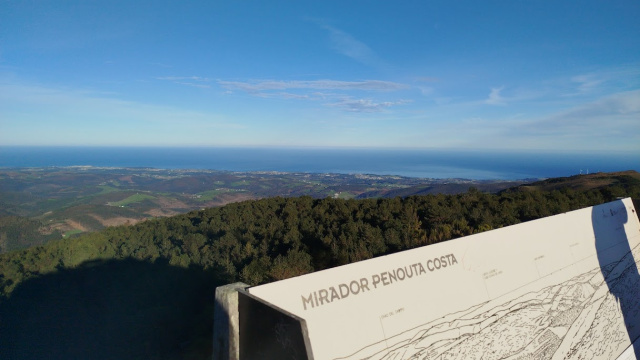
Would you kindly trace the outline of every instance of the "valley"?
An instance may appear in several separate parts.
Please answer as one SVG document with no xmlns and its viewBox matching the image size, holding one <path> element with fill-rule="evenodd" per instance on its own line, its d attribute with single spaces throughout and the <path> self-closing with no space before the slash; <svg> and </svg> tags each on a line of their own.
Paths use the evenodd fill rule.
<svg viewBox="0 0 640 360">
<path fill-rule="evenodd" d="M 148 219 L 171 216 L 205 208 L 222 206 L 230 203 L 272 197 L 285 197 L 308 196 L 315 198 L 363 199 L 435 193 L 453 194 L 467 191 L 471 186 L 487 192 L 494 192 L 526 183 L 530 181 L 489 181 L 458 179 L 435 179 L 380 175 L 266 172 L 230 172 L 226 171 L 140 168 L 123 168 L 75 166 L 71 167 L 13 168 L 0 169 L 0 216 L 10 216 L 30 219 L 40 223 L 38 231 L 43 235 L 67 237 L 98 230 L 111 226 L 134 224 Z M 8 251 L 28 244 L 17 244 L 7 247 Z"/>
</svg>

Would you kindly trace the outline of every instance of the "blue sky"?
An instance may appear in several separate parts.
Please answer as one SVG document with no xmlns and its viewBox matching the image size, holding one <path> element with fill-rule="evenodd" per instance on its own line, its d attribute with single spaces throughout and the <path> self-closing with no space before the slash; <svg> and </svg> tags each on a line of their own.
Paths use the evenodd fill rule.
<svg viewBox="0 0 640 360">
<path fill-rule="evenodd" d="M 0 145 L 279 146 L 478 149 L 640 152 L 640 3 L 636 1 L 266 1 L 0 1 Z"/>
</svg>

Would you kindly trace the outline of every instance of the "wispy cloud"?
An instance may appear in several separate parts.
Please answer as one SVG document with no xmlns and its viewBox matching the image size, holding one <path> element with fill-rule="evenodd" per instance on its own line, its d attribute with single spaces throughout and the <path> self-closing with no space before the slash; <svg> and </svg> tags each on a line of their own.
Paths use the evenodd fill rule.
<svg viewBox="0 0 640 360">
<path fill-rule="evenodd" d="M 604 145 L 610 150 L 628 150 L 633 149 L 640 150 L 640 96 L 640 89 L 611 95 L 559 112 L 535 119 L 522 121 L 515 124 L 504 124 L 507 131 L 508 138 L 521 139 L 525 141 L 534 141 L 541 145 L 546 141 L 553 141 L 548 146 L 561 146 L 590 149 L 601 149 Z"/>
<path fill-rule="evenodd" d="M 619 130 L 631 125 L 640 137 L 640 96 L 640 90 L 632 91 L 619 93 L 609 96 L 578 106 L 574 108 L 551 115 L 533 123 L 528 130 L 536 132 L 560 132 L 568 130 L 592 131 L 597 128 L 605 129 L 606 128 Z"/>
<path fill-rule="evenodd" d="M 296 99 L 322 101 L 330 101 L 325 105 L 351 112 L 379 112 L 392 106 L 407 103 L 407 100 L 395 101 L 378 101 L 370 99 L 355 99 L 348 93 L 355 92 L 392 92 L 410 88 L 409 86 L 401 83 L 377 80 L 348 81 L 326 80 L 298 81 L 263 80 L 247 82 L 218 80 L 218 84 L 229 91 L 242 91 L 258 97 L 267 98 Z M 329 93 L 323 90 L 330 90 Z"/>
<path fill-rule="evenodd" d="M 369 46 L 347 33 L 335 27 L 327 25 L 322 25 L 322 27 L 329 32 L 331 47 L 339 53 L 368 66 L 379 67 L 384 63 Z"/>
<path fill-rule="evenodd" d="M 492 88 L 488 98 L 484 101 L 485 104 L 492 105 L 506 105 L 506 99 L 500 95 L 501 91 L 505 88 L 501 87 L 499 88 Z"/>
<path fill-rule="evenodd" d="M 517 113 L 507 108 L 497 113 L 492 111 L 488 114 L 469 117 L 463 120 L 436 123 L 431 126 L 430 134 L 437 133 L 440 137 L 432 137 L 432 141 L 448 146 L 474 147 L 481 148 L 528 149 L 536 150 L 545 149 L 552 150 L 607 151 L 640 152 L 640 89 L 602 97 L 593 101 L 577 104 L 570 108 L 560 109 L 545 115 L 531 114 L 527 111 Z"/>
<path fill-rule="evenodd" d="M 250 93 L 254 96 L 262 98 L 290 99 L 299 100 L 313 100 L 318 98 L 314 95 L 304 94 L 299 94 L 288 92 L 256 92 L 254 93 Z M 233 91 L 227 90 L 224 94 L 233 94 Z"/>
<path fill-rule="evenodd" d="M 597 70 L 572 76 L 568 79 L 563 79 L 552 86 L 563 89 L 562 96 L 567 97 L 589 96 L 594 95 L 598 96 L 611 91 L 630 90 L 637 88 L 639 82 L 640 68 L 637 64 L 633 66 L 622 66 Z"/>
<path fill-rule="evenodd" d="M 119 119 L 125 121 L 141 121 L 155 123 L 165 122 L 169 123 L 184 122 L 194 119 L 216 122 L 220 120 L 217 117 L 206 113 L 160 105 L 143 103 L 119 99 L 113 94 L 108 94 L 84 90 L 65 88 L 59 88 L 35 85 L 0 83 L 0 104 L 9 103 L 19 106 L 31 106 L 59 113 L 71 114 L 89 119 L 97 117 L 104 117 L 106 113 L 114 115 L 113 121 Z"/>
<path fill-rule="evenodd" d="M 376 102 L 370 99 L 357 99 L 345 98 L 338 102 L 327 104 L 330 106 L 337 107 L 350 112 L 364 112 L 368 113 L 381 112 L 388 108 L 392 106 L 405 104 L 411 101 L 406 100 L 402 100 L 394 102 Z"/>
<path fill-rule="evenodd" d="M 395 91 L 410 88 L 407 85 L 395 82 L 376 80 L 352 81 L 324 80 L 302 81 L 289 81 L 267 80 L 248 82 L 218 80 L 218 84 L 226 89 L 233 90 L 241 90 L 250 93 L 256 93 L 264 91 L 276 90 L 299 89 L 328 90 L 340 90 L 344 91 L 353 90 L 376 91 Z"/>
<path fill-rule="evenodd" d="M 209 88 L 212 86 L 205 84 L 198 83 L 184 82 L 176 82 L 177 84 L 194 87 L 201 88 Z"/>
<path fill-rule="evenodd" d="M 190 81 L 205 82 L 209 82 L 212 80 L 210 79 L 205 77 L 193 76 L 165 76 L 161 77 L 157 77 L 155 78 L 159 80 L 176 81 Z"/>
<path fill-rule="evenodd" d="M 78 89 L 26 84 L 0 82 L 0 113 L 0 127 L 4 130 L 0 135 L 0 143 L 13 144 L 22 142 L 40 144 L 75 143 L 85 142 L 95 144 L 127 142 L 145 144 L 173 143 L 177 142 L 186 143 L 204 138 L 209 134 L 212 139 L 226 131 L 242 131 L 246 126 L 226 120 L 226 117 L 212 113 L 162 105 L 123 100 L 116 95 Z M 138 134 L 139 140 L 133 139 L 133 134 Z M 38 129 L 30 135 L 29 130 Z M 52 132 L 59 135 L 52 137 Z"/>
<path fill-rule="evenodd" d="M 599 85 L 604 82 L 604 79 L 599 78 L 594 74 L 586 74 L 582 75 L 575 76 L 570 80 L 574 83 L 577 83 L 578 85 L 577 89 L 579 93 L 586 93 L 591 91 Z"/>
<path fill-rule="evenodd" d="M 430 96 L 434 94 L 435 90 L 433 87 L 425 87 L 421 86 L 417 88 L 420 90 L 420 91 L 422 95 L 426 96 Z"/>
<path fill-rule="evenodd" d="M 205 77 L 193 76 L 164 76 L 162 77 L 156 77 L 157 80 L 170 81 L 176 84 L 194 87 L 201 88 L 209 88 L 212 86 L 208 84 L 213 80 Z"/>
</svg>

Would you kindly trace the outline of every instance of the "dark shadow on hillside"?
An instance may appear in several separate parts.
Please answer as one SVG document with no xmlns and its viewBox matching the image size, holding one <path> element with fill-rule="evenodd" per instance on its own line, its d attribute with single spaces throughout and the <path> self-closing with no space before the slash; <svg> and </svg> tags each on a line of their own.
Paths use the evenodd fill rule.
<svg viewBox="0 0 640 360">
<path fill-rule="evenodd" d="M 630 341 L 634 344 L 635 357 L 640 360 L 640 276 L 637 265 L 632 253 L 629 238 L 632 234 L 626 234 L 624 226 L 629 220 L 629 215 L 634 217 L 638 214 L 629 214 L 625 205 L 621 200 L 592 208 L 592 223 L 594 232 L 596 249 L 601 270 L 609 290 L 619 304 Z"/>
<path fill-rule="evenodd" d="M 151 263 L 132 260 L 116 261 L 95 261 L 86 263 L 74 269 L 60 271 L 28 280 L 18 286 L 8 299 L 4 299 L 0 305 L 0 359 L 210 359 L 212 340 L 212 312 L 215 287 L 221 284 L 213 274 L 199 269 L 186 269 L 172 266 L 162 262 Z"/>
</svg>

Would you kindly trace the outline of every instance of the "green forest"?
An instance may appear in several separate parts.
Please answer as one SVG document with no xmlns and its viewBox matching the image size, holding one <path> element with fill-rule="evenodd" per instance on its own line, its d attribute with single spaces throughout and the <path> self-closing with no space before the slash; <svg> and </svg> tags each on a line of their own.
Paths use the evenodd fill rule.
<svg viewBox="0 0 640 360">
<path fill-rule="evenodd" d="M 0 253 L 2 253 L 34 245 L 41 245 L 52 240 L 60 239 L 63 234 L 59 231 L 55 230 L 48 234 L 44 234 L 39 230 L 45 226 L 39 221 L 17 216 L 0 216 Z"/>
<path fill-rule="evenodd" d="M 640 198 L 640 181 L 638 177 L 621 174 L 607 185 L 576 188 L 557 180 L 510 189 L 496 194 L 484 193 L 474 188 L 457 195 L 431 195 L 362 200 L 306 197 L 274 198 L 246 201 L 161 219 L 148 220 L 132 226 L 109 227 L 101 231 L 0 255 L 0 358 L 40 358 L 203 359 L 211 357 L 213 299 L 215 286 L 238 281 L 256 285 L 494 229 L 611 201 L 623 197 Z"/>
</svg>

